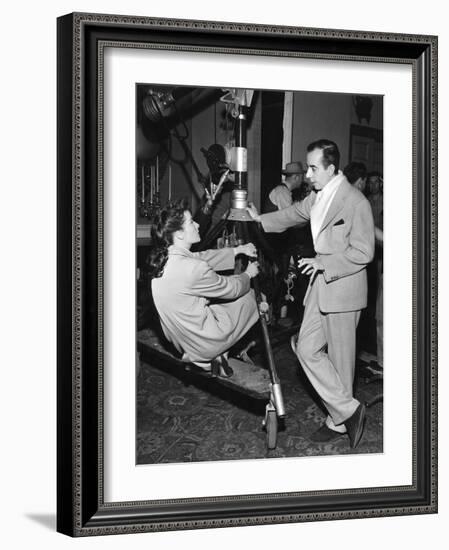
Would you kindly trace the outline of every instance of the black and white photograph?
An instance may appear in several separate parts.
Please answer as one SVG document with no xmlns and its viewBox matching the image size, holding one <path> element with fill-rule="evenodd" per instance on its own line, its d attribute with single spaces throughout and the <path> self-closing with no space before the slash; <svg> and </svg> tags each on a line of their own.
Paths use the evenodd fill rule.
<svg viewBox="0 0 449 550">
<path fill-rule="evenodd" d="M 436 462 L 436 167 L 437 36 L 429 35 L 292 27 L 90 13 L 68 13 L 58 19 L 58 188 L 57 223 L 58 274 L 57 531 L 75 537 L 216 528 L 436 513 L 437 509 Z"/>
<path fill-rule="evenodd" d="M 384 97 L 380 95 L 283 90 L 195 87 L 140 83 L 136 84 L 136 157 L 135 161 L 136 233 L 136 465 L 380 453 L 384 452 L 383 379 L 383 279 Z"/>
<path fill-rule="evenodd" d="M 202 0 L 77 2 L 62 0 L 56 3 L 7 3 L 2 32 L 2 269 L 2 545 L 5 549 L 94 550 L 221 550 L 298 548 L 364 550 L 390 549 L 398 540 L 405 550 L 444 548 L 449 518 L 449 440 L 444 419 L 449 417 L 449 371 L 445 366 L 449 266 L 444 237 L 449 231 L 449 187 L 445 182 L 445 153 L 449 146 L 448 120 L 449 44 L 444 2 L 362 4 L 358 1 L 227 3 Z"/>
</svg>

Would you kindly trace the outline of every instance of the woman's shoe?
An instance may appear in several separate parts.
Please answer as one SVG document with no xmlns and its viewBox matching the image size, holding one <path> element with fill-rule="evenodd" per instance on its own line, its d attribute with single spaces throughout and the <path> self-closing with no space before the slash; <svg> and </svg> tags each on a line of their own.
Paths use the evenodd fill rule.
<svg viewBox="0 0 449 550">
<path fill-rule="evenodd" d="M 226 378 L 232 377 L 234 373 L 232 368 L 229 365 L 227 358 L 223 355 L 221 356 L 220 357 L 221 361 L 220 368 L 220 376 Z"/>
<path fill-rule="evenodd" d="M 192 362 L 195 366 L 199 367 L 199 368 L 207 373 L 213 372 L 212 371 L 212 364 L 209 362 Z M 186 365 L 185 370 L 189 371 L 191 370 L 190 366 Z"/>
<path fill-rule="evenodd" d="M 229 365 L 227 359 L 222 355 L 212 361 L 211 372 L 211 377 L 217 377 L 228 378 L 233 375 L 233 369 Z"/>
</svg>

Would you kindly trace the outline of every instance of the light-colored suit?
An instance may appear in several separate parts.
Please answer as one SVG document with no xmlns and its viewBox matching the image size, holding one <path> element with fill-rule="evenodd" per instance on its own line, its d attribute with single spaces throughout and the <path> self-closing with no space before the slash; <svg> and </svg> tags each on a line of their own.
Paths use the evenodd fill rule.
<svg viewBox="0 0 449 550">
<path fill-rule="evenodd" d="M 161 277 L 153 279 L 152 284 L 153 297 L 165 336 L 179 351 L 184 353 L 184 359 L 188 361 L 209 361 L 227 350 L 244 335 L 247 331 L 258 319 L 258 311 L 254 293 L 250 289 L 250 278 L 246 273 L 228 276 L 219 275 L 215 270 L 222 271 L 234 268 L 234 251 L 230 248 L 194 253 L 182 248 L 170 246 L 168 259 Z M 209 303 L 214 299 L 227 302 Z"/>
<path fill-rule="evenodd" d="M 309 286 L 304 299 L 305 311 L 297 346 L 297 355 L 307 375 L 329 411 L 328 427 L 334 428 L 352 415 L 359 403 L 353 396 L 353 385 L 355 362 L 355 335 L 360 312 L 367 304 L 367 285 L 366 266 L 374 257 L 374 225 L 370 204 L 361 192 L 352 186 L 344 177 L 330 205 L 314 243 L 317 257 L 325 268 Z M 278 212 L 261 215 L 261 222 L 266 232 L 280 232 L 291 226 L 305 224 L 310 221 L 312 207 L 316 199 L 316 193 L 311 193 L 306 199 Z"/>
</svg>

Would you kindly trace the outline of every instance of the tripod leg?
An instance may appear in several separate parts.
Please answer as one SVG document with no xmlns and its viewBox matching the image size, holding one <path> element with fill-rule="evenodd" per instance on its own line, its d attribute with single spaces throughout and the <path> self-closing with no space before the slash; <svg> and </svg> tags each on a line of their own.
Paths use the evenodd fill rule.
<svg viewBox="0 0 449 550">
<path fill-rule="evenodd" d="M 250 227 L 246 229 L 246 237 L 248 241 L 250 236 L 255 240 L 258 246 L 270 260 L 280 267 L 279 264 L 279 260 L 277 257 L 276 253 L 266 239 L 263 234 L 258 223 L 249 223 Z"/>
<path fill-rule="evenodd" d="M 279 384 L 279 378 L 277 374 L 274 359 L 272 348 L 269 336 L 268 326 L 264 315 L 259 310 L 259 314 L 263 337 L 264 344 L 265 348 L 270 372 L 272 384 Z M 252 282 L 258 304 L 261 302 L 261 296 L 258 278 L 257 277 L 252 279 Z M 242 232 L 246 242 L 248 242 L 249 235 L 248 224 L 243 222 Z"/>
</svg>

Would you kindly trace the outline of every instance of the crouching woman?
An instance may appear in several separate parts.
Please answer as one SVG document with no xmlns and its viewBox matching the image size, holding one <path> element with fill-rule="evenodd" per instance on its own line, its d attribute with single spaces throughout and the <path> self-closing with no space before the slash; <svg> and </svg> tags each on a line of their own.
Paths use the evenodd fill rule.
<svg viewBox="0 0 449 550">
<path fill-rule="evenodd" d="M 208 371 L 217 359 L 221 365 L 219 373 L 223 376 L 229 376 L 233 373 L 226 364 L 224 354 L 258 321 L 258 311 L 254 293 L 250 288 L 250 280 L 258 274 L 258 262 L 249 263 L 245 272 L 224 277 L 216 272 L 233 269 L 236 254 L 244 254 L 250 257 L 257 257 L 256 247 L 251 243 L 235 247 L 201 252 L 191 252 L 192 245 L 200 241 L 198 225 L 192 218 L 191 212 L 182 204 L 178 204 L 161 212 L 157 230 L 160 245 L 154 251 L 149 261 L 153 277 L 151 284 L 153 298 L 165 336 L 183 356 L 183 360 L 194 362 Z"/>
</svg>

